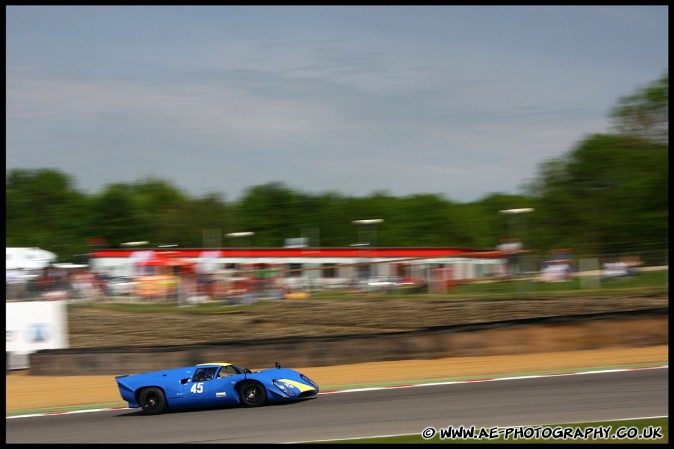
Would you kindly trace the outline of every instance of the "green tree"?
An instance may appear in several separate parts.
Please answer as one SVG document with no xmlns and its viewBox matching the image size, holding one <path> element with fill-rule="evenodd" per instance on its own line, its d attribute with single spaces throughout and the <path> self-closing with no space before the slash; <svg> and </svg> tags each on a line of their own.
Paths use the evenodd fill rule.
<svg viewBox="0 0 674 449">
<path fill-rule="evenodd" d="M 238 204 L 239 225 L 243 227 L 237 231 L 255 231 L 254 246 L 263 247 L 281 247 L 286 238 L 296 236 L 297 228 L 309 222 L 306 215 L 312 212 L 303 196 L 278 181 L 266 184 L 252 187 L 248 189 Z"/>
<path fill-rule="evenodd" d="M 660 253 L 667 245 L 668 221 L 668 145 L 666 136 L 668 132 L 668 79 L 666 75 L 645 89 L 622 99 L 611 114 L 619 134 L 597 134 L 586 138 L 564 156 L 541 164 L 538 177 L 527 188 L 535 203 L 536 213 L 531 216 L 537 233 L 538 243 L 544 248 L 570 247 L 589 255 L 602 255 L 609 257 L 630 253 L 640 253 L 647 259 L 651 250 Z"/>
<path fill-rule="evenodd" d="M 668 204 L 668 152 L 666 147 L 627 136 L 595 135 L 581 142 L 576 149 L 565 158 L 547 163 L 542 167 L 542 178 L 536 186 L 538 195 L 534 227 L 544 230 L 540 243 L 548 247 L 572 247 L 589 254 L 619 255 L 630 252 L 643 251 L 650 245 L 656 246 L 665 244 L 667 232 Z"/>
<path fill-rule="evenodd" d="M 495 248 L 504 239 L 508 237 L 518 237 L 527 240 L 526 245 L 530 248 L 536 248 L 535 226 L 532 226 L 533 214 L 526 217 L 527 223 L 527 236 L 519 235 L 522 229 L 515 229 L 509 216 L 500 214 L 501 210 L 521 208 L 534 208 L 534 200 L 530 197 L 521 195 L 498 193 L 493 193 L 485 196 L 476 202 L 465 204 L 459 206 L 460 220 L 457 225 L 461 230 L 462 241 L 464 246 L 482 248 Z"/>
<path fill-rule="evenodd" d="M 74 189 L 70 177 L 52 169 L 32 170 L 17 169 L 10 171 L 6 179 L 6 246 L 22 246 L 39 247 L 54 252 L 61 261 L 71 261 L 73 256 L 87 251 L 87 245 L 85 235 L 91 224 L 91 217 L 89 213 L 88 198 Z"/>
<path fill-rule="evenodd" d="M 619 133 L 667 145 L 668 141 L 668 73 L 665 73 L 661 78 L 638 90 L 631 95 L 621 98 L 617 107 L 615 107 L 610 116 L 614 122 L 615 127 Z"/>
<path fill-rule="evenodd" d="M 416 246 L 420 247 L 443 246 L 448 246 L 460 240 L 455 221 L 453 204 L 439 195 L 433 194 L 418 194 L 400 198 L 389 198 L 387 210 L 381 213 L 389 219 L 382 226 L 382 241 L 388 246 Z"/>
<path fill-rule="evenodd" d="M 235 217 L 233 207 L 224 203 L 218 194 L 207 194 L 201 198 L 184 201 L 173 207 L 162 210 L 159 216 L 161 224 L 156 230 L 157 242 L 165 243 L 172 243 L 184 248 L 188 247 L 192 248 L 209 247 L 213 245 L 220 246 L 225 246 L 229 243 L 223 241 L 225 232 L 231 228 Z M 216 236 L 212 242 L 210 232 L 215 232 Z"/>
<path fill-rule="evenodd" d="M 122 243 L 130 241 L 146 241 L 156 243 L 153 233 L 153 216 L 148 212 L 141 196 L 135 194 L 133 187 L 127 184 L 120 183 L 107 186 L 101 194 L 93 198 L 92 209 L 97 225 L 97 237 L 105 238 L 109 247 L 117 247 Z"/>
<path fill-rule="evenodd" d="M 335 192 L 325 192 L 315 197 L 316 210 L 312 224 L 307 227 L 313 227 L 318 229 L 320 236 L 320 246 L 325 247 L 347 247 L 357 241 L 357 230 L 352 224 L 352 220 L 363 218 L 362 216 L 354 215 L 361 212 L 354 212 L 355 200 Z"/>
</svg>

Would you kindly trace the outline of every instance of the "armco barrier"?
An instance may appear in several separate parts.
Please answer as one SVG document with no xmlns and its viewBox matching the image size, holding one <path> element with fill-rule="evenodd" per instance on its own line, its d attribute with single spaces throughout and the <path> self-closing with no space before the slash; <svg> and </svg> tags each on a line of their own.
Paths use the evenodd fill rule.
<svg viewBox="0 0 674 449">
<path fill-rule="evenodd" d="M 596 349 L 612 347 L 640 347 L 668 344 L 668 309 L 657 309 L 638 312 L 573 316 L 435 328 L 416 331 L 363 336 L 247 341 L 177 347 L 121 348 L 82 350 L 43 350 L 30 355 L 30 375 L 68 375 L 129 374 L 215 361 L 226 361 L 254 369 L 273 366 L 276 360 L 289 367 L 329 366 L 378 361 L 442 358 L 447 357 L 499 355 Z"/>
</svg>

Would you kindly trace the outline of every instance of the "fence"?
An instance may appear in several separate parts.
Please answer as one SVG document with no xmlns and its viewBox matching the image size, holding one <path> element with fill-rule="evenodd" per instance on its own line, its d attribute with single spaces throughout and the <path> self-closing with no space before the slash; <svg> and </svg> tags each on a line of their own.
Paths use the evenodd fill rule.
<svg viewBox="0 0 674 449">
<path fill-rule="evenodd" d="M 318 292 L 386 293 L 401 292 L 408 294 L 452 294 L 457 286 L 485 284 L 489 283 L 501 286 L 501 290 L 521 296 L 564 289 L 594 291 L 627 279 L 646 279 L 655 291 L 668 292 L 668 265 L 654 265 L 644 261 L 661 259 L 630 254 L 621 256 L 576 258 L 563 252 L 557 252 L 544 258 L 531 253 L 523 253 L 512 261 L 512 265 L 495 270 L 488 266 L 482 271 L 467 272 L 465 263 L 442 264 L 432 260 L 419 260 L 411 267 L 408 278 L 395 275 L 395 265 L 380 264 L 373 272 L 390 274 L 364 277 L 356 270 L 351 270 L 352 277 L 322 277 L 322 272 L 339 272 L 322 266 L 320 271 L 312 268 L 273 273 L 266 271 L 262 278 L 254 273 L 225 270 L 211 274 L 197 274 L 174 276 L 138 276 L 134 278 L 109 278 L 84 270 L 67 272 L 50 269 L 31 273 L 6 272 L 6 301 L 65 300 L 73 302 L 137 301 L 146 302 L 176 302 L 180 304 L 191 304 L 219 300 L 231 304 L 244 304 L 263 299 L 280 299 L 311 295 Z M 667 251 L 657 251 L 662 256 Z"/>
</svg>

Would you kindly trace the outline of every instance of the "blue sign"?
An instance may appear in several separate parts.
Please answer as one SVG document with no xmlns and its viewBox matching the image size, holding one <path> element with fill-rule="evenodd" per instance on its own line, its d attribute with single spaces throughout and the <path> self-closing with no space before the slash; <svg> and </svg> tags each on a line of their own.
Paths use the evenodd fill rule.
<svg viewBox="0 0 674 449">
<path fill-rule="evenodd" d="M 26 328 L 25 335 L 28 341 L 32 343 L 40 343 L 47 342 L 50 338 L 48 325 L 45 323 L 32 323 Z"/>
</svg>

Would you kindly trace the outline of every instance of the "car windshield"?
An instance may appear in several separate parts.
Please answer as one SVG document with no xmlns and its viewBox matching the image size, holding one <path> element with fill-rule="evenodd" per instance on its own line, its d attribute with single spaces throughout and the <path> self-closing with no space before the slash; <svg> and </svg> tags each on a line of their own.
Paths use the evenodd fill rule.
<svg viewBox="0 0 674 449">
<path fill-rule="evenodd" d="M 215 370 L 215 368 L 199 368 L 195 373 L 192 379 L 193 382 L 201 382 L 207 380 L 212 380 L 214 376 Z"/>
</svg>

